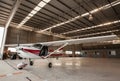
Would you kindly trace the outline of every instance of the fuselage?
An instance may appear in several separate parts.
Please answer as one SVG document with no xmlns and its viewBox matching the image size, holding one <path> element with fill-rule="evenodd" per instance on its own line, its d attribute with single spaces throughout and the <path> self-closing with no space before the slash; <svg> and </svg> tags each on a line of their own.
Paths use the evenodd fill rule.
<svg viewBox="0 0 120 81">
<path fill-rule="evenodd" d="M 32 46 L 18 46 L 20 47 L 16 47 L 17 54 L 21 57 L 24 58 L 41 58 L 41 57 L 46 56 L 55 50 L 49 50 L 46 48 L 43 49 L 43 47 L 40 48 Z M 63 51 L 61 50 L 56 52 L 51 56 L 55 55 L 53 56 L 58 56 L 63 54 Z M 45 53 L 45 54 L 44 55 L 44 53 Z"/>
</svg>

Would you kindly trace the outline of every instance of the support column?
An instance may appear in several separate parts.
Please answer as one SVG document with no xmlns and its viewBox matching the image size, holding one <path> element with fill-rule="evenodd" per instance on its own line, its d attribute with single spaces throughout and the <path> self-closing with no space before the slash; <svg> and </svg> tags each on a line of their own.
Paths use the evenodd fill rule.
<svg viewBox="0 0 120 81">
<path fill-rule="evenodd" d="M 72 57 L 75 57 L 77 55 L 75 53 L 76 49 L 76 45 L 72 45 L 72 50 L 73 52 Z"/>
<path fill-rule="evenodd" d="M 79 44 L 78 47 L 80 52 L 84 51 L 83 50 L 82 48 L 83 44 Z M 80 57 L 82 56 L 80 55 L 79 55 Z"/>
<path fill-rule="evenodd" d="M 15 5 L 13 7 L 13 9 L 12 9 L 7 22 L 6 22 L 4 31 L 3 35 L 3 39 L 2 40 L 0 53 L 1 55 L 1 59 L 3 59 L 3 54 L 5 42 L 6 41 L 7 31 L 11 21 L 14 16 L 14 15 L 16 12 L 21 2 L 21 0 L 16 0 Z"/>
</svg>

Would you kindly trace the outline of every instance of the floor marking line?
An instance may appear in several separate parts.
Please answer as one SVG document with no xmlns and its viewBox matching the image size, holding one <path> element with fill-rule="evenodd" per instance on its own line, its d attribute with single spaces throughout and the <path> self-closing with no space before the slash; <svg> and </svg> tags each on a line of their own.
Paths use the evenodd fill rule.
<svg viewBox="0 0 120 81">
<path fill-rule="evenodd" d="M 5 62 L 11 67 L 15 70 L 17 70 L 17 68 L 16 68 L 7 61 L 3 61 Z"/>
<path fill-rule="evenodd" d="M 13 72 L 15 73 L 11 73 L 0 75 L 0 78 L 5 77 L 16 75 L 24 73 L 22 72 Z"/>
<path fill-rule="evenodd" d="M 7 75 L 0 75 L 0 77 L 5 77 Z"/>
</svg>

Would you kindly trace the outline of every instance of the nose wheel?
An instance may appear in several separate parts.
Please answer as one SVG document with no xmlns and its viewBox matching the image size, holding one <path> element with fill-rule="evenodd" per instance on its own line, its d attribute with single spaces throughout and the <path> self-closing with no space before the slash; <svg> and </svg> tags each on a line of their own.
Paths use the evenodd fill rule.
<svg viewBox="0 0 120 81">
<path fill-rule="evenodd" d="M 52 68 L 52 63 L 50 61 L 48 64 L 49 69 L 50 68 Z"/>
</svg>

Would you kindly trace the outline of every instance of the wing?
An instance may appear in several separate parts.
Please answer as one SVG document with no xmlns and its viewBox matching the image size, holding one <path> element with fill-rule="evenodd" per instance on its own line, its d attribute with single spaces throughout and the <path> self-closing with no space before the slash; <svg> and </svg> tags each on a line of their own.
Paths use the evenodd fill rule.
<svg viewBox="0 0 120 81">
<path fill-rule="evenodd" d="M 48 42 L 36 43 L 24 44 L 20 44 L 20 46 L 31 46 L 35 44 L 40 44 L 48 46 L 59 46 L 64 44 L 67 43 L 68 45 L 77 44 L 90 43 L 94 42 L 107 41 L 118 39 L 119 38 L 115 35 L 106 35 L 108 36 L 104 36 L 90 37 L 86 38 L 74 39 L 65 40 L 57 41 Z M 16 44 L 8 44 L 4 46 L 6 46 L 10 47 L 8 46 L 12 47 L 11 46 L 15 47 L 18 45 Z"/>
<path fill-rule="evenodd" d="M 45 42 L 41 43 L 42 45 L 53 46 L 58 46 L 62 45 L 66 43 L 68 43 L 68 45 L 77 44 L 90 43 L 95 42 L 108 41 L 117 39 L 119 38 L 115 35 L 107 35 L 109 36 L 105 36 L 91 37 L 85 38 L 77 39 L 63 40 L 59 41 Z"/>
<path fill-rule="evenodd" d="M 18 45 L 19 44 L 17 44 L 6 44 L 5 47 L 17 47 Z M 27 44 L 20 44 L 19 45 L 20 46 L 32 46 L 36 43 L 31 43 Z"/>
</svg>

